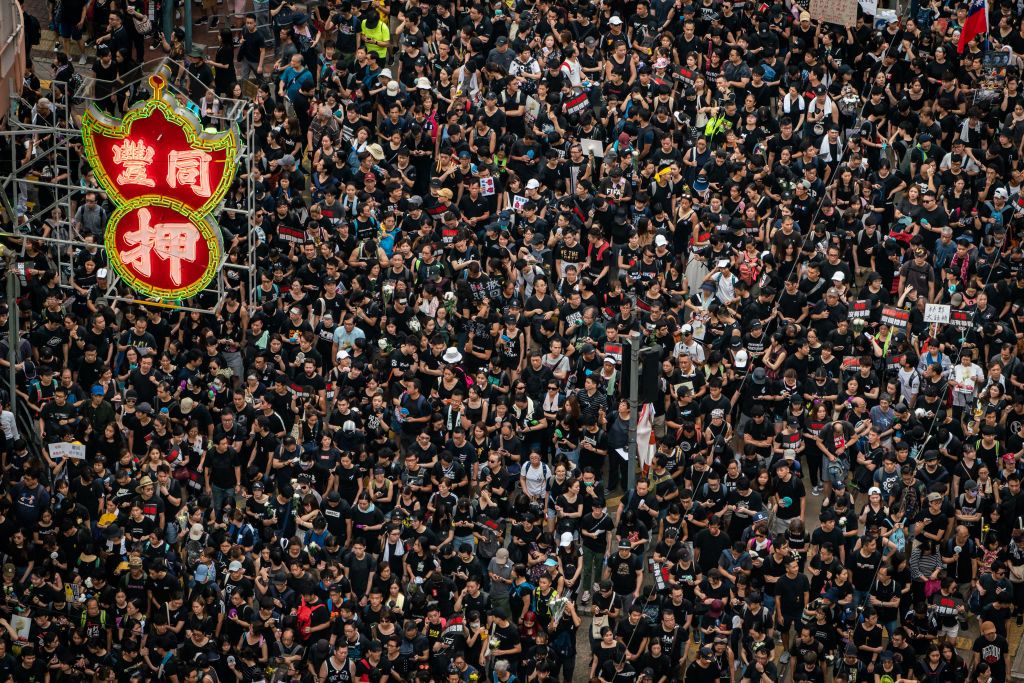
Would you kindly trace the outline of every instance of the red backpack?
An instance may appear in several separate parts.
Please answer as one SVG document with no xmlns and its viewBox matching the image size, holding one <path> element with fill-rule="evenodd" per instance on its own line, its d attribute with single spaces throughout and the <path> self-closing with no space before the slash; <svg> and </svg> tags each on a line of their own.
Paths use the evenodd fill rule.
<svg viewBox="0 0 1024 683">
<path fill-rule="evenodd" d="M 312 637 L 308 630 L 312 624 L 312 616 L 315 610 L 322 607 L 327 608 L 321 601 L 312 606 L 308 605 L 303 597 L 296 612 L 296 620 L 299 636 L 302 641 L 307 641 Z"/>
</svg>

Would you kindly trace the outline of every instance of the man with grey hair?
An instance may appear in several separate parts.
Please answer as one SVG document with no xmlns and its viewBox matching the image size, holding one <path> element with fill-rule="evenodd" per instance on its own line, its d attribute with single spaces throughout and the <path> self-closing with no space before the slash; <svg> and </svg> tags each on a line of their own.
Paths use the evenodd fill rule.
<svg viewBox="0 0 1024 683">
<path fill-rule="evenodd" d="M 497 610 L 508 610 L 510 606 L 510 592 L 512 584 L 512 574 L 513 564 L 510 559 L 508 550 L 501 547 L 490 561 L 487 569 L 490 580 L 490 595 L 492 607 Z"/>
<path fill-rule="evenodd" d="M 98 241 L 102 241 L 108 215 L 107 211 L 100 205 L 98 192 L 90 191 L 85 194 L 85 202 L 77 208 L 74 218 L 74 227 L 80 236 L 93 235 Z"/>
<path fill-rule="evenodd" d="M 316 114 L 310 124 L 307 136 L 308 149 L 316 149 L 321 146 L 322 140 L 325 136 L 329 138 L 334 146 L 339 146 L 341 141 L 341 128 L 328 105 L 320 104 Z"/>
</svg>

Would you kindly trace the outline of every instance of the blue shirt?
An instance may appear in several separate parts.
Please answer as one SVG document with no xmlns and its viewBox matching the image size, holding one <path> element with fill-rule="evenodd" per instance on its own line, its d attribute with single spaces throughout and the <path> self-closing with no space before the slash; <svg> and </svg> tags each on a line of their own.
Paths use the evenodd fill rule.
<svg viewBox="0 0 1024 683">
<path fill-rule="evenodd" d="M 287 97 L 292 101 L 296 98 L 303 84 L 313 84 L 313 78 L 309 70 L 303 67 L 298 71 L 289 65 L 282 74 L 281 79 L 284 85 Z"/>
</svg>

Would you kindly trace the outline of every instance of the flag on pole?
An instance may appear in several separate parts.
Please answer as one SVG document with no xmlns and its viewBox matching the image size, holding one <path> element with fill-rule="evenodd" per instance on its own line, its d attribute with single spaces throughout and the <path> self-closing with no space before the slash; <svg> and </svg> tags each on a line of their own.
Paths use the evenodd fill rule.
<svg viewBox="0 0 1024 683">
<path fill-rule="evenodd" d="M 637 444 L 637 452 L 642 476 L 646 476 L 647 471 L 652 464 L 656 450 L 656 439 L 653 429 L 654 405 L 649 403 L 641 405 L 638 417 L 636 438 Z"/>
<path fill-rule="evenodd" d="M 968 10 L 968 13 L 962 29 L 958 45 L 958 53 L 962 54 L 965 50 L 967 46 L 977 35 L 989 33 L 988 22 L 987 5 L 986 0 L 972 0 Z"/>
</svg>

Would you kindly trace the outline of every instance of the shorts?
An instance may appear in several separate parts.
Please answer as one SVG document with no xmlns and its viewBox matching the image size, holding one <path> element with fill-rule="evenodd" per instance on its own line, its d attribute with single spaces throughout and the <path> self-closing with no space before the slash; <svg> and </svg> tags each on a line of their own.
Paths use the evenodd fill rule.
<svg viewBox="0 0 1024 683">
<path fill-rule="evenodd" d="M 960 626 L 958 622 L 952 626 L 940 626 L 937 634 L 941 637 L 946 637 L 952 641 L 958 637 Z"/>
<path fill-rule="evenodd" d="M 790 629 L 796 625 L 800 624 L 800 615 L 787 615 L 783 614 L 779 624 L 779 628 L 782 633 L 789 633 Z"/>
<path fill-rule="evenodd" d="M 77 22 L 69 22 L 61 21 L 58 25 L 58 33 L 61 38 L 70 39 L 77 41 L 82 39 L 83 35 L 83 30 L 77 27 Z"/>
</svg>

